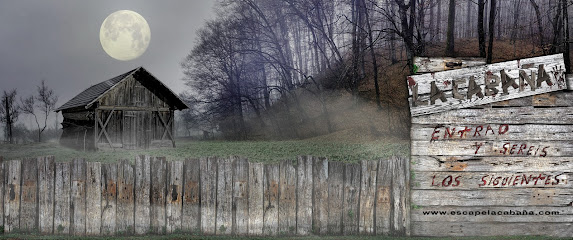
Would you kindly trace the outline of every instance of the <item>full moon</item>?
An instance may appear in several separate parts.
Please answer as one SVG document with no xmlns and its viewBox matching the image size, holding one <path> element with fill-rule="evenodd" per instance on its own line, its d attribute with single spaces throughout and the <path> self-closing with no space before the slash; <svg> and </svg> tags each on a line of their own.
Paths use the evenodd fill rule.
<svg viewBox="0 0 573 240">
<path fill-rule="evenodd" d="M 151 35 L 149 26 L 146 20 L 139 14 L 133 11 L 127 10 L 120 10 L 109 15 L 103 22 L 100 29 L 100 41 L 103 48 L 106 53 L 113 58 L 124 61 L 132 60 L 142 55 L 146 50 L 149 44 Z"/>
</svg>

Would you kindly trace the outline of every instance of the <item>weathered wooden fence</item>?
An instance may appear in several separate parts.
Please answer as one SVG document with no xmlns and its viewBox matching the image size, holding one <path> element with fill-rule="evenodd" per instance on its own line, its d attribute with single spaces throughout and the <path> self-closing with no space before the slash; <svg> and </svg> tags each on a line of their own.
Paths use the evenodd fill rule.
<svg viewBox="0 0 573 240">
<path fill-rule="evenodd" d="M 42 157 L 35 159 L 2 161 L 0 173 L 4 178 L 0 191 L 3 195 L 0 223 L 6 232 L 20 231 L 47 234 L 92 235 L 133 234 L 188 232 L 199 234 L 272 235 L 342 234 L 393 235 L 409 235 L 409 160 L 395 157 L 378 161 L 364 161 L 354 164 L 338 162 L 329 162 L 326 158 L 300 157 L 295 161 L 287 161 L 271 164 L 253 163 L 239 157 L 189 159 L 182 161 L 168 161 L 164 158 L 142 156 L 136 158 L 134 166 L 127 159 L 116 163 L 87 162 L 79 159 L 69 162 L 55 162 L 54 157 Z"/>
</svg>

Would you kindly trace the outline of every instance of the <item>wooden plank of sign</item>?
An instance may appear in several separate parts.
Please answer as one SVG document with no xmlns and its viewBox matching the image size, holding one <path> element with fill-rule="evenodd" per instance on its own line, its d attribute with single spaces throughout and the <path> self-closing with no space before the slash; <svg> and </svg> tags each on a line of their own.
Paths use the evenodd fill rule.
<svg viewBox="0 0 573 240">
<path fill-rule="evenodd" d="M 184 165 L 184 180 L 183 199 L 182 222 L 182 231 L 189 232 L 200 233 L 200 194 L 201 190 L 200 185 L 200 170 L 199 159 L 186 159 Z"/>
<path fill-rule="evenodd" d="M 566 89 L 563 58 L 562 54 L 546 56 L 505 62 L 441 72 L 419 75 L 409 76 L 407 81 L 409 87 L 411 116 L 418 116 L 490 103 Z M 535 89 L 524 85 L 534 75 L 539 75 L 535 83 Z M 504 82 L 506 78 L 513 79 L 512 82 Z M 541 74 L 543 68 L 545 73 Z"/>
<path fill-rule="evenodd" d="M 517 173 L 513 172 L 423 172 L 413 171 L 414 176 L 413 179 L 412 189 L 439 190 L 457 191 L 462 190 L 474 190 L 488 188 L 555 188 L 572 188 L 573 182 L 568 180 L 573 177 L 573 173 L 569 172 L 550 172 L 526 171 Z"/>
<path fill-rule="evenodd" d="M 328 176 L 328 219 L 327 230 L 328 234 L 336 235 L 340 235 L 343 231 L 342 226 L 343 206 L 344 196 L 344 174 L 345 164 L 342 162 L 336 162 L 330 161 L 328 168 L 329 173 Z"/>
<path fill-rule="evenodd" d="M 549 139 L 558 141 L 569 140 L 573 140 L 573 125 L 558 125 L 536 124 L 509 124 L 505 125 L 493 124 L 474 124 L 466 125 L 462 124 L 428 125 L 422 125 L 414 124 L 411 128 L 411 140 L 429 141 L 433 138 L 437 141 L 462 140 L 478 141 L 479 140 L 509 140 L 513 141 L 530 140 L 544 141 Z"/>
<path fill-rule="evenodd" d="M 312 232 L 312 212 L 313 206 L 312 202 L 313 178 L 312 173 L 313 165 L 313 161 L 311 156 L 299 156 L 297 160 L 297 191 L 296 195 L 297 203 L 297 234 L 302 235 L 306 235 Z"/>
<path fill-rule="evenodd" d="M 445 222 L 498 222 L 502 223 L 513 222 L 527 222 L 531 223 L 548 222 L 554 222 L 558 223 L 565 222 L 573 222 L 573 208 L 568 206 L 562 207 L 550 207 L 536 206 L 524 208 L 514 208 L 503 206 L 473 207 L 460 207 L 441 206 L 437 207 L 424 207 L 412 209 L 412 221 L 417 222 L 434 222 L 438 221 Z"/>
<path fill-rule="evenodd" d="M 345 169 L 344 195 L 343 208 L 343 227 L 344 225 L 343 234 L 346 235 L 352 235 L 358 233 L 358 228 L 359 198 L 360 188 L 361 166 L 362 165 L 354 163 L 352 164 L 346 164 Z"/>
<path fill-rule="evenodd" d="M 181 232 L 182 228 L 182 206 L 183 192 L 182 194 L 183 186 L 183 177 L 184 165 L 183 161 L 168 161 L 167 164 L 168 173 L 167 180 L 166 214 L 166 229 L 167 233 Z"/>
<path fill-rule="evenodd" d="M 70 234 L 71 217 L 70 219 L 71 207 L 71 167 L 70 162 L 57 162 L 55 168 L 55 187 L 54 224 L 54 233 L 59 235 L 66 234 Z"/>
<path fill-rule="evenodd" d="M 483 222 L 478 223 L 474 222 L 437 222 L 413 222 L 412 227 L 412 235 L 419 236 L 430 236 L 434 237 L 441 236 L 446 236 L 450 237 L 457 236 L 461 237 L 466 236 L 515 236 L 532 235 L 558 237 L 569 237 L 573 236 L 573 223 L 534 223 L 536 224 L 528 223 L 498 222 Z"/>
<path fill-rule="evenodd" d="M 166 230 L 166 204 L 167 182 L 167 165 L 165 157 L 157 157 L 152 159 L 151 166 L 151 196 L 150 200 L 151 208 L 150 218 L 151 228 L 151 232 L 157 234 L 165 234 Z"/>
<path fill-rule="evenodd" d="M 567 74 L 566 76 L 567 86 L 568 90 L 573 90 L 573 74 Z"/>
<path fill-rule="evenodd" d="M 232 168 L 234 159 L 225 158 L 223 159 L 218 159 L 218 167 L 216 195 L 216 234 L 231 234 L 233 226 L 232 215 L 232 196 L 233 198 L 232 190 L 233 192 L 232 183 Z"/>
<path fill-rule="evenodd" d="M 30 158 L 22 160 L 22 180 L 20 206 L 20 230 L 25 231 L 35 231 L 37 228 L 36 216 L 37 212 L 37 189 L 38 181 L 37 177 L 38 165 L 38 160 L 35 158 Z"/>
<path fill-rule="evenodd" d="M 101 183 L 102 183 L 101 199 L 102 215 L 101 229 L 101 233 L 105 235 L 111 235 L 116 234 L 117 201 L 118 191 L 118 167 L 117 163 L 106 163 L 102 165 Z"/>
<path fill-rule="evenodd" d="M 20 223 L 20 219 L 21 177 L 21 169 L 22 165 L 21 160 L 12 160 L 8 161 L 4 161 L 5 176 L 4 183 L 5 187 L 4 192 L 4 229 L 7 233 L 15 231 L 19 228 Z"/>
<path fill-rule="evenodd" d="M 216 214 L 216 192 L 217 187 L 216 183 L 217 179 L 217 159 L 212 157 L 207 158 L 201 158 L 199 162 L 200 168 L 200 182 L 201 186 L 200 199 L 200 204 L 201 218 L 200 222 L 201 226 L 201 232 L 204 234 L 215 234 L 216 228 L 216 224 L 215 220 Z"/>
<path fill-rule="evenodd" d="M 249 232 L 249 163 L 246 158 L 242 158 L 234 157 L 233 176 L 233 207 L 234 211 L 233 224 L 233 233 L 239 235 L 247 235 Z M 258 208 L 263 205 L 257 205 L 257 209 Z"/>
<path fill-rule="evenodd" d="M 436 72 L 457 69 L 470 67 L 484 65 L 486 64 L 486 58 L 467 58 L 459 57 L 461 58 L 441 57 L 414 57 L 414 65 L 418 66 L 418 73 L 423 73 Z"/>
<path fill-rule="evenodd" d="M 328 160 L 325 158 L 313 158 L 313 185 L 314 191 L 313 200 L 313 228 L 314 234 L 324 234 L 327 232 L 328 214 Z"/>
<path fill-rule="evenodd" d="M 264 176 L 263 203 L 264 204 L 263 211 L 263 235 L 278 235 L 278 213 L 279 176 L 279 164 L 265 164 Z"/>
<path fill-rule="evenodd" d="M 101 162 L 87 162 L 86 165 L 86 227 L 86 235 L 99 235 L 101 228 L 101 215 L 102 211 L 101 200 L 101 194 L 102 190 L 101 185 Z"/>
<path fill-rule="evenodd" d="M 39 229 L 40 233 L 49 234 L 53 233 L 53 229 L 54 225 L 53 221 L 54 219 L 54 195 L 55 173 L 55 160 L 54 156 L 49 156 L 47 157 L 39 157 L 38 160 L 38 208 L 38 219 Z"/>
<path fill-rule="evenodd" d="M 263 201 L 264 167 L 263 163 L 257 163 L 249 162 L 249 181 L 248 186 L 249 194 L 248 192 L 249 216 L 249 228 L 248 226 L 249 235 L 261 235 L 263 232 L 263 220 L 264 216 L 263 213 L 264 205 Z"/>
<path fill-rule="evenodd" d="M 412 204 L 420 206 L 511 206 L 517 206 L 521 207 L 528 206 L 565 206 L 571 203 L 571 194 L 573 194 L 573 189 L 569 188 L 559 189 L 561 188 L 549 188 L 551 189 L 539 188 L 507 189 L 489 189 L 473 190 L 451 191 L 429 190 L 411 190 L 411 196 Z"/>
<path fill-rule="evenodd" d="M 573 157 L 546 157 L 542 158 L 536 157 L 486 157 L 464 156 L 411 156 L 411 171 L 463 171 L 470 172 L 489 171 L 493 172 L 518 171 L 522 171 L 525 169 L 535 169 L 535 171 L 570 171 L 573 167 Z"/>
<path fill-rule="evenodd" d="M 297 177 L 295 168 L 293 165 L 291 160 L 287 161 L 282 161 L 279 167 L 280 175 L 279 192 L 278 217 L 279 217 L 278 228 L 279 233 L 286 235 L 292 235 L 296 234 L 296 193 Z"/>
<path fill-rule="evenodd" d="M 150 218 L 151 210 L 150 196 L 151 184 L 151 158 L 148 156 L 138 156 L 136 158 L 134 172 L 135 170 L 135 212 L 134 216 L 135 226 L 135 234 L 146 234 L 150 232 L 151 226 Z"/>
<path fill-rule="evenodd" d="M 476 141 L 467 140 L 467 141 L 454 140 L 450 141 L 437 141 L 433 142 L 427 141 L 411 141 L 411 155 L 455 155 L 478 156 L 510 156 L 525 157 L 529 156 L 546 157 L 573 156 L 573 141 L 543 141 L 502 141 L 498 140 Z"/>
<path fill-rule="evenodd" d="M 361 163 L 361 188 L 360 193 L 359 216 L 359 234 L 374 234 L 374 228 L 375 230 L 374 221 L 374 210 L 377 175 L 377 161 L 370 161 L 362 160 Z"/>
<path fill-rule="evenodd" d="M 118 163 L 118 177 L 117 184 L 118 182 L 117 190 L 118 188 L 117 199 L 117 227 L 116 231 L 120 234 L 133 235 L 135 228 L 134 224 L 135 224 L 134 216 L 135 208 L 135 172 L 134 167 L 129 161 L 124 159 Z"/>
<path fill-rule="evenodd" d="M 83 159 L 75 159 L 72 161 L 71 182 L 71 201 L 73 205 L 72 209 L 71 220 L 71 234 L 76 235 L 76 236 L 85 234 L 86 226 L 86 161 Z"/>
</svg>

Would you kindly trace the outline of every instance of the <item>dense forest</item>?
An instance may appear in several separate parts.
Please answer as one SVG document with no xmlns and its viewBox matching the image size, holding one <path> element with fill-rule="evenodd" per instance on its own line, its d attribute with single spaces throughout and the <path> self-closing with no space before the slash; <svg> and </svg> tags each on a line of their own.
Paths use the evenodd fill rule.
<svg viewBox="0 0 573 240">
<path fill-rule="evenodd" d="M 207 22 L 198 33 L 199 39 L 185 60 L 181 63 L 189 89 L 183 96 L 193 108 L 181 114 L 183 129 L 195 128 L 208 132 L 217 129 L 225 139 L 290 139 L 314 137 L 372 123 L 367 132 L 378 136 L 389 134 L 407 137 L 409 120 L 405 77 L 415 71 L 412 61 L 414 56 L 470 56 L 487 58 L 487 62 L 562 52 L 568 53 L 569 18 L 567 10 L 572 1 L 558 0 L 365 0 L 219 0 L 217 4 L 217 18 Z M 371 115 L 366 124 L 361 120 Z M 365 109 L 362 105 L 376 106 Z"/>
</svg>

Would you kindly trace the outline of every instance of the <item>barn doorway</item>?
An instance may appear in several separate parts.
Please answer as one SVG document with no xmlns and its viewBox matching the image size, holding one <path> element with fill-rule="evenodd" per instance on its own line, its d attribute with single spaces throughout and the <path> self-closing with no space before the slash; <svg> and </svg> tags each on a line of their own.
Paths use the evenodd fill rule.
<svg viewBox="0 0 573 240">
<path fill-rule="evenodd" d="M 126 149 L 145 149 L 149 148 L 151 140 L 150 133 L 151 135 L 151 112 L 145 111 L 124 111 L 123 126 L 123 147 Z"/>
</svg>

